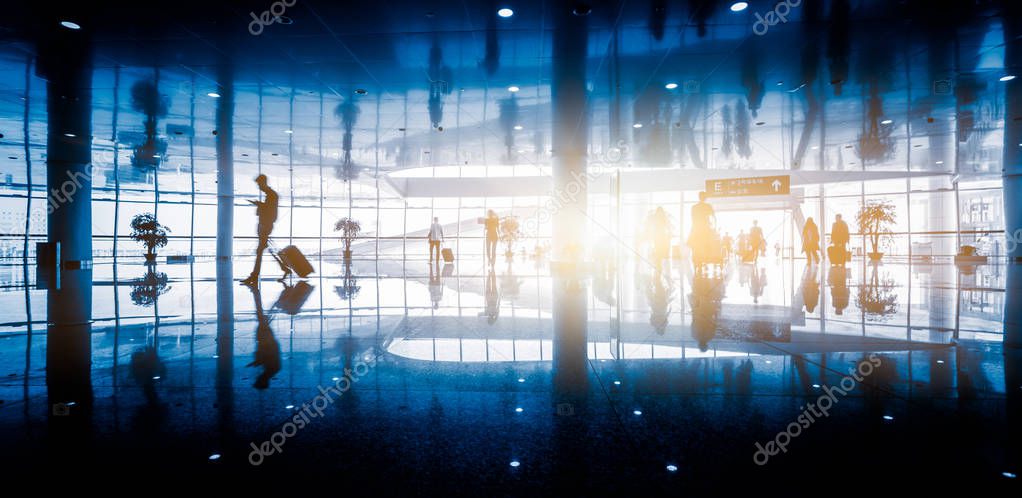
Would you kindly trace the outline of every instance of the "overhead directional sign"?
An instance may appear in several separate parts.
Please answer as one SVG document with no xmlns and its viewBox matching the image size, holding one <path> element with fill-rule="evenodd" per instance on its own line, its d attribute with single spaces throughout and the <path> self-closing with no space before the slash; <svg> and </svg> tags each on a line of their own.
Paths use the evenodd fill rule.
<svg viewBox="0 0 1022 498">
<path fill-rule="evenodd" d="M 790 175 L 780 175 L 772 176 L 706 180 L 706 191 L 708 197 L 730 197 L 776 195 L 790 195 Z"/>
</svg>

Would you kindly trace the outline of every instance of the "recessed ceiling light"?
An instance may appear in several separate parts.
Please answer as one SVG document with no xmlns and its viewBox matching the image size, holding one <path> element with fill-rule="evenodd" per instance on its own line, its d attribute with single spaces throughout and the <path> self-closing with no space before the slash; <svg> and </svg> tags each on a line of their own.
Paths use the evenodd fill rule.
<svg viewBox="0 0 1022 498">
<path fill-rule="evenodd" d="M 207 95 L 208 97 L 215 98 L 220 98 L 221 96 L 219 93 L 215 92 L 208 92 Z"/>
<path fill-rule="evenodd" d="M 284 133 L 289 134 L 293 134 L 293 130 L 289 129 L 285 130 L 284 129 Z"/>
<path fill-rule="evenodd" d="M 75 138 L 77 136 L 73 133 L 65 133 L 64 136 L 67 137 L 71 138 Z"/>
<path fill-rule="evenodd" d="M 884 420 L 891 421 L 895 418 L 894 417 L 889 415 L 884 415 L 883 418 Z"/>
<path fill-rule="evenodd" d="M 940 165 L 944 164 L 944 161 L 939 161 L 941 160 L 937 161 L 936 160 L 935 164 Z"/>
<path fill-rule="evenodd" d="M 778 81 L 776 84 L 776 86 L 783 86 L 783 81 Z"/>
<path fill-rule="evenodd" d="M 516 413 L 521 413 L 523 412 L 523 408 L 519 407 L 516 407 L 515 410 Z"/>
<path fill-rule="evenodd" d="M 748 7 L 748 3 L 744 1 L 734 2 L 730 7 L 731 12 L 739 12 L 744 10 Z"/>
<path fill-rule="evenodd" d="M 819 384 L 812 384 L 813 389 L 814 388 L 818 388 L 817 389 L 821 387 Z"/>
<path fill-rule="evenodd" d="M 633 413 L 634 415 L 638 416 L 642 415 L 642 411 L 640 410 L 634 410 Z"/>
<path fill-rule="evenodd" d="M 644 126 L 640 123 L 635 123 L 634 125 L 633 123 L 633 128 L 638 129 L 642 128 Z"/>
<path fill-rule="evenodd" d="M 525 379 L 523 378 L 519 378 L 518 381 L 520 383 L 524 383 L 525 381 Z"/>
<path fill-rule="evenodd" d="M 508 87 L 508 91 L 514 93 L 519 91 L 521 89 L 517 86 L 513 85 Z"/>
<path fill-rule="evenodd" d="M 881 121 L 881 124 L 885 125 L 889 125 L 893 123 L 893 120 L 891 119 L 885 119 Z"/>
<path fill-rule="evenodd" d="M 819 146 L 812 146 L 811 149 L 814 150 L 818 150 L 819 148 Z"/>
<path fill-rule="evenodd" d="M 367 95 L 368 91 L 365 89 L 359 88 L 354 90 L 354 92 L 359 95 Z"/>
<path fill-rule="evenodd" d="M 524 128 L 520 125 L 516 125 L 512 128 L 514 128 L 514 130 L 521 130 Z"/>
<path fill-rule="evenodd" d="M 613 383 L 618 386 L 621 385 L 621 381 L 617 380 L 616 379 Z"/>
<path fill-rule="evenodd" d="M 1004 82 L 1010 81 L 1015 79 L 1015 75 L 1006 75 L 999 78 L 999 81 Z"/>
<path fill-rule="evenodd" d="M 217 453 L 216 453 L 209 455 L 208 459 L 212 461 L 219 460 L 221 457 L 221 455 Z"/>
<path fill-rule="evenodd" d="M 497 12 L 498 16 L 502 17 L 503 18 L 508 18 L 514 15 L 514 11 L 509 8 L 505 7 L 500 9 Z"/>
<path fill-rule="evenodd" d="M 294 405 L 290 404 L 285 407 L 285 408 L 289 410 L 290 410 L 294 409 Z"/>
<path fill-rule="evenodd" d="M 1013 479 L 1017 477 L 1015 473 L 1009 472 L 1005 471 L 1007 472 L 1002 472 L 1002 476 L 1007 477 L 1005 478 Z"/>
<path fill-rule="evenodd" d="M 679 84 L 672 82 L 671 83 L 667 83 L 665 86 L 666 89 L 672 90 L 677 88 Z"/>
<path fill-rule="evenodd" d="M 82 27 L 80 25 L 72 21 L 65 20 L 60 22 L 60 25 L 66 28 L 73 30 L 78 30 Z"/>
<path fill-rule="evenodd" d="M 516 460 L 514 460 L 510 462 L 510 466 L 516 468 L 520 466 L 520 462 Z"/>
<path fill-rule="evenodd" d="M 670 464 L 666 466 L 666 470 L 670 472 L 675 472 L 679 469 L 678 468 L 676 465 Z"/>
</svg>

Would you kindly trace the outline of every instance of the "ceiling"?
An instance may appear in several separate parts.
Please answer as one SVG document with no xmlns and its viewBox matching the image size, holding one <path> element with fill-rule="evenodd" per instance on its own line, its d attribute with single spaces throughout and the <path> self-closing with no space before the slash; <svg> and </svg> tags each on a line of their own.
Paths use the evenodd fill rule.
<svg viewBox="0 0 1022 498">
<path fill-rule="evenodd" d="M 126 159 L 144 132 L 144 116 L 132 107 L 130 87 L 140 81 L 153 81 L 170 104 L 157 129 L 169 145 L 160 168 L 193 168 L 206 174 L 215 170 L 214 127 L 218 67 L 232 66 L 236 94 L 235 149 L 238 166 L 278 174 L 326 166 L 342 177 L 430 166 L 459 166 L 466 177 L 501 167 L 523 176 L 549 172 L 551 142 L 550 93 L 554 15 L 569 10 L 588 15 L 587 85 L 590 159 L 615 155 L 615 166 L 637 168 L 950 170 L 988 174 L 997 172 L 1003 114 L 1004 39 L 1002 6 L 996 1 L 849 1 L 753 2 L 743 11 L 731 12 L 731 2 L 646 0 L 609 2 L 471 1 L 336 2 L 324 0 L 289 0 L 292 6 L 266 1 L 186 2 L 118 2 L 71 6 L 49 1 L 14 2 L 0 21 L 0 173 L 23 171 L 23 119 L 28 105 L 30 150 L 41 159 L 45 149 L 45 82 L 35 71 L 39 42 L 69 19 L 82 27 L 73 34 L 91 48 L 93 64 L 93 136 L 98 150 L 118 142 Z M 250 31 L 252 20 L 271 7 L 285 12 L 255 36 Z M 786 20 L 764 30 L 758 16 L 786 11 Z M 496 14 L 503 7 L 515 11 L 507 19 Z"/>
</svg>

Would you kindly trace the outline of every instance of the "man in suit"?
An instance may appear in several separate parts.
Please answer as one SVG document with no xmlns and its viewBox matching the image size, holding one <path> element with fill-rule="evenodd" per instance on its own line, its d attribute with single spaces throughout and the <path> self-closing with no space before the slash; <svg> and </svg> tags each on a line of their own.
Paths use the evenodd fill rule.
<svg viewBox="0 0 1022 498">
<path fill-rule="evenodd" d="M 831 230 L 831 240 L 834 248 L 833 253 L 828 255 L 831 257 L 831 264 L 839 264 L 843 266 L 848 258 L 847 245 L 850 239 L 848 226 L 842 219 L 842 214 L 837 214 Z"/>
</svg>

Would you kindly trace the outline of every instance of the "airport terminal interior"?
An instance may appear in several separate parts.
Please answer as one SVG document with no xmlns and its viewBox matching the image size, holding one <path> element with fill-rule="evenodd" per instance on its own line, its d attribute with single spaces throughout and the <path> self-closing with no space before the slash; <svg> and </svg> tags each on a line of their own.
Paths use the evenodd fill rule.
<svg viewBox="0 0 1022 498">
<path fill-rule="evenodd" d="M 247 484 L 399 495 L 541 496 L 802 493 L 847 489 L 1014 490 L 1022 462 L 1022 4 L 1014 0 L 383 0 L 259 0 L 78 3 L 13 0 L 0 19 L 0 470 L 50 486 L 84 490 L 133 480 L 168 489 Z"/>
</svg>

